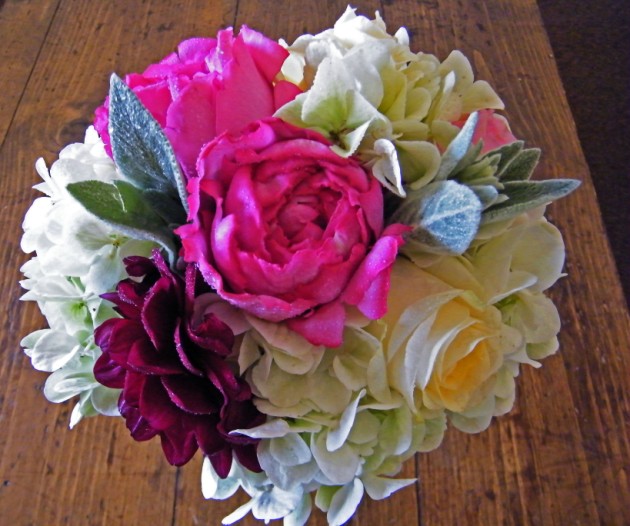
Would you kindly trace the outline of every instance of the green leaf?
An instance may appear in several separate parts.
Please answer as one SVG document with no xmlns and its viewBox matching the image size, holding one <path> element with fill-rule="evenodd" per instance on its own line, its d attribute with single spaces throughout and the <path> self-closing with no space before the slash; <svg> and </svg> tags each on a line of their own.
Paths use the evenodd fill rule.
<svg viewBox="0 0 630 526">
<path fill-rule="evenodd" d="M 486 224 L 509 219 L 529 210 L 556 200 L 569 194 L 579 186 L 580 181 L 569 179 L 554 179 L 541 181 L 514 181 L 506 182 L 502 192 L 508 199 L 487 209 L 482 215 L 482 224 Z"/>
<path fill-rule="evenodd" d="M 158 123 L 133 92 L 117 75 L 113 74 L 110 80 L 109 132 L 111 137 L 112 149 L 115 162 L 125 177 L 132 183 L 142 189 L 154 190 L 177 197 L 185 211 L 188 211 L 185 182 L 171 145 Z"/>
<path fill-rule="evenodd" d="M 508 164 L 500 175 L 501 182 L 520 181 L 525 181 L 529 180 L 540 158 L 541 150 L 536 148 L 522 150 L 509 164 Z"/>
<path fill-rule="evenodd" d="M 497 168 L 497 177 L 501 177 L 502 174 L 511 161 L 521 152 L 524 146 L 524 141 L 515 141 L 487 153 L 486 157 L 498 155 L 500 158 Z"/>
<path fill-rule="evenodd" d="M 478 112 L 471 113 L 466 122 L 458 134 L 450 143 L 442 157 L 441 165 L 435 178 L 436 181 L 441 181 L 446 179 L 453 171 L 469 150 L 478 120 Z"/>
<path fill-rule="evenodd" d="M 173 227 L 186 223 L 186 213 L 183 208 L 179 205 L 179 201 L 170 194 L 165 194 L 155 190 L 144 190 L 142 193 L 144 199 L 165 222 Z"/>
<path fill-rule="evenodd" d="M 112 184 L 94 180 L 86 181 L 68 184 L 66 188 L 71 195 L 88 211 L 124 235 L 133 239 L 153 241 L 161 245 L 168 251 L 170 260 L 174 262 L 176 253 L 171 232 L 162 219 L 145 200 L 141 190 L 131 184 L 124 181 L 116 181 Z"/>
<path fill-rule="evenodd" d="M 435 254 L 450 255 L 462 254 L 468 247 L 477 233 L 481 217 L 482 205 L 474 191 L 468 187 L 449 180 L 434 182 L 411 194 L 411 192 L 400 207 L 392 216 L 391 221 L 405 223 L 415 227 L 413 231 L 407 235 L 407 241 L 410 245 L 410 249 L 415 251 L 419 250 Z"/>
<path fill-rule="evenodd" d="M 478 185 L 469 186 L 470 189 L 476 194 L 482 205 L 482 209 L 486 209 L 496 203 L 499 198 L 499 192 L 494 186 L 486 184 Z"/>
</svg>

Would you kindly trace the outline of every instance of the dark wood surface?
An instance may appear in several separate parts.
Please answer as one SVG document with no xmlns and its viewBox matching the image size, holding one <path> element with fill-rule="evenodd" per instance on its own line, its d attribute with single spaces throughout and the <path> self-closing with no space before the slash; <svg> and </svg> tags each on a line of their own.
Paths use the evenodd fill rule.
<svg viewBox="0 0 630 526">
<path fill-rule="evenodd" d="M 534 0 L 489 0 L 485 2 L 388 0 L 354 2 L 365 15 L 379 9 L 392 30 L 404 24 L 410 31 L 413 49 L 434 53 L 442 59 L 455 47 L 471 58 L 479 77 L 490 81 L 504 100 L 514 133 L 545 152 L 538 177 L 576 177 L 584 182 L 575 194 L 549 208 L 549 217 L 563 231 L 567 248 L 566 277 L 551 290 L 564 322 L 559 353 L 545 361 L 542 370 L 525 369 L 518 379 L 517 404 L 510 414 L 495 421 L 487 432 L 471 436 L 450 429 L 441 448 L 407 463 L 404 475 L 420 477 L 418 483 L 383 502 L 364 501 L 351 525 L 630 524 L 630 322 L 589 173 L 539 11 Z M 216 525 L 238 502 L 204 502 L 200 490 L 200 457 L 179 470 L 165 464 L 158 442 L 134 443 L 120 419 L 102 417 L 87 420 L 70 432 L 67 427 L 71 405 L 50 405 L 40 393 L 46 376 L 33 370 L 17 344 L 22 336 L 44 324 L 34 305 L 19 303 L 18 268 L 27 258 L 19 249 L 22 217 L 36 193 L 30 187 L 39 181 L 32 164 L 39 155 L 51 162 L 66 143 L 79 139 L 106 93 L 109 74 L 136 71 L 168 54 L 183 37 L 214 35 L 219 28 L 246 23 L 274 38 L 293 39 L 299 34 L 328 28 L 346 7 L 343 1 L 180 1 L 8 0 L 0 4 L 0 235 L 2 300 L 0 318 L 0 525 Z M 325 525 L 324 515 L 316 513 L 310 524 Z"/>
</svg>

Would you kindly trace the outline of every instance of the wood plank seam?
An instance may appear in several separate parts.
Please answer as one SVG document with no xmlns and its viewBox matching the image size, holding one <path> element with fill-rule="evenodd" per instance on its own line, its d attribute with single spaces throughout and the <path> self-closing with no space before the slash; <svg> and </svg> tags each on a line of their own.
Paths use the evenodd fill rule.
<svg viewBox="0 0 630 526">
<path fill-rule="evenodd" d="M 3 149 L 7 138 L 13 125 L 14 121 L 30 82 L 34 71 L 40 58 L 41 53 L 45 46 L 51 29 L 54 24 L 57 13 L 61 4 L 61 0 L 58 0 L 44 36 L 42 39 L 34 61 L 24 84 L 21 92 L 16 104 L 5 133 L 0 144 L 0 156 Z M 0 5 L 0 9 L 2 9 L 4 2 Z"/>
</svg>

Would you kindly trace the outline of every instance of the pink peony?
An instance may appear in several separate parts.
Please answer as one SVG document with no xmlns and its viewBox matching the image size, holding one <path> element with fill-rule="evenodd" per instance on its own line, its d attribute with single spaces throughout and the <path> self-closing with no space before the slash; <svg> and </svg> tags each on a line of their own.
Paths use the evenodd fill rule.
<svg viewBox="0 0 630 526">
<path fill-rule="evenodd" d="M 198 265 L 206 281 L 228 302 L 260 318 L 275 322 L 287 321 L 288 326 L 316 345 L 337 346 L 341 344 L 347 305 L 353 305 L 372 320 L 383 316 L 386 311 L 390 271 L 407 226 L 393 225 L 383 231 L 383 198 L 381 185 L 356 159 L 340 157 L 331 150 L 329 141 L 314 131 L 297 128 L 277 119 L 269 119 L 250 124 L 241 134 L 224 134 L 202 149 L 197 166 L 199 178 L 189 180 L 190 223 L 176 230 L 182 239 L 184 260 Z"/>
<path fill-rule="evenodd" d="M 202 146 L 224 131 L 237 132 L 250 122 L 270 116 L 280 107 L 294 98 L 301 89 L 286 81 L 275 81 L 288 52 L 278 44 L 243 25 L 238 36 L 234 38 L 232 28 L 218 32 L 217 39 L 196 38 L 183 41 L 176 52 L 163 59 L 160 63 L 151 65 L 141 74 L 126 75 L 125 81 L 161 125 L 172 144 L 177 158 L 188 177 L 196 176 L 195 163 Z M 96 110 L 94 124 L 111 156 L 110 138 L 108 132 L 108 99 Z"/>
<path fill-rule="evenodd" d="M 260 471 L 256 453 L 256 441 L 244 436 L 230 434 L 231 430 L 256 426 L 264 422 L 264 416 L 257 411 L 251 400 L 251 392 L 247 383 L 237 377 L 225 359 L 232 351 L 234 336 L 230 328 L 213 314 L 207 315 L 200 320 L 193 320 L 193 305 L 197 271 L 192 265 L 186 269 L 186 283 L 172 273 L 156 250 L 152 261 L 141 256 L 126 259 L 128 275 L 142 280 L 127 279 L 119 283 L 117 292 L 106 295 L 123 317 L 107 320 L 95 330 L 95 340 L 103 352 L 94 367 L 95 378 L 105 386 L 122 389 L 118 407 L 134 439 L 142 441 L 159 435 L 166 458 L 173 465 L 185 465 L 199 448 L 208 456 L 218 474 L 224 478 L 229 473 L 233 452 L 242 464 L 251 470 Z"/>
<path fill-rule="evenodd" d="M 476 145 L 481 139 L 483 143 L 481 155 L 505 145 L 516 141 L 516 137 L 511 132 L 506 119 L 502 116 L 495 113 L 490 109 L 483 109 L 478 112 L 479 118 L 472 141 Z M 451 123 L 460 128 L 463 127 L 469 115 L 465 115 L 461 120 Z"/>
</svg>

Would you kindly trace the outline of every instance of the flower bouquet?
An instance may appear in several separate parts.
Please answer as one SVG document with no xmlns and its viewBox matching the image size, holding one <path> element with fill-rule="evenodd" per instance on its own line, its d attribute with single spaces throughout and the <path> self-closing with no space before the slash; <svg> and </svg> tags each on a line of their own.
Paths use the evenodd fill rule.
<svg viewBox="0 0 630 526">
<path fill-rule="evenodd" d="M 411 52 L 404 27 L 391 36 L 378 13 L 371 21 L 348 8 L 332 28 L 316 35 L 302 35 L 290 46 L 245 27 L 182 42 L 175 52 L 139 74 L 111 78 L 110 92 L 81 143 L 66 146 L 49 170 L 41 158 L 35 165 L 44 182 L 34 187 L 46 195 L 35 199 L 24 220 L 23 250 L 36 255 L 23 265 L 25 300 L 36 301 L 50 326 L 26 336 L 21 343 L 35 368 L 50 373 L 43 392 L 52 403 L 79 397 L 70 417 L 70 427 L 91 415 L 123 416 L 133 440 L 159 438 L 167 461 L 180 467 L 200 450 L 203 455 L 202 490 L 206 498 L 225 499 L 242 487 L 252 498 L 223 520 L 228 525 L 251 511 L 258 520 L 284 519 L 286 525 L 305 525 L 313 505 L 326 512 L 329 524 L 340 525 L 351 517 L 365 493 L 380 500 L 414 481 L 395 477 L 406 459 L 439 446 L 448 423 L 470 434 L 479 432 L 514 405 L 516 375 L 523 364 L 534 366 L 558 349 L 559 314 L 545 292 L 562 274 L 564 248 L 560 232 L 544 218 L 545 206 L 576 188 L 576 180 L 529 180 L 540 154 L 516 139 L 499 111 L 504 105 L 487 82 L 475 80 L 468 60 L 456 50 L 443 61 L 430 54 Z"/>
</svg>

